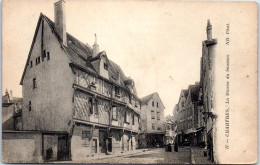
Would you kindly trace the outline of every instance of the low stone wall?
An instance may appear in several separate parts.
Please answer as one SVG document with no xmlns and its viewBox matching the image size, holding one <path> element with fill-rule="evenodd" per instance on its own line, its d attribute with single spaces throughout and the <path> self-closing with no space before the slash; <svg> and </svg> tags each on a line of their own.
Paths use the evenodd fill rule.
<svg viewBox="0 0 260 165">
<path fill-rule="evenodd" d="M 2 134 L 2 161 L 5 163 L 41 163 L 43 162 L 42 153 L 42 135 L 41 133 L 13 131 L 3 131 Z"/>
</svg>

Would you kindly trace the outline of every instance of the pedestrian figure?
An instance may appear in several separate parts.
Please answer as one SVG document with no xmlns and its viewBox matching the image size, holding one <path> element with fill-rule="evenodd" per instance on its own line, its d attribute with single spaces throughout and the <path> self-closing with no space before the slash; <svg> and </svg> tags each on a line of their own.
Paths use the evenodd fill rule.
<svg viewBox="0 0 260 165">
<path fill-rule="evenodd" d="M 46 160 L 50 160 L 53 156 L 53 151 L 51 147 L 47 149 L 46 152 Z"/>
<path fill-rule="evenodd" d="M 178 146 L 176 142 L 174 144 L 174 151 L 177 152 L 178 152 Z"/>
<path fill-rule="evenodd" d="M 168 152 L 172 152 L 172 148 L 170 143 L 166 146 L 165 151 Z"/>
</svg>

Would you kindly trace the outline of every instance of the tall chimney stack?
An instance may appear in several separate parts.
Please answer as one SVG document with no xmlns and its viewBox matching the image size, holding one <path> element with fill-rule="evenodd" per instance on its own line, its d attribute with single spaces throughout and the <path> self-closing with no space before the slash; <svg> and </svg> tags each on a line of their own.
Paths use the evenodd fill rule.
<svg viewBox="0 0 260 165">
<path fill-rule="evenodd" d="M 93 57 L 96 57 L 98 55 L 99 51 L 99 45 L 97 43 L 97 38 L 96 34 L 94 34 L 95 36 L 95 41 L 93 47 Z"/>
<path fill-rule="evenodd" d="M 55 29 L 59 36 L 62 41 L 62 42 L 66 47 L 67 45 L 67 40 L 66 29 L 66 25 L 65 8 L 65 1 L 63 0 L 59 0 L 58 2 L 54 3 L 55 21 L 54 19 L 55 23 Z"/>
<path fill-rule="evenodd" d="M 207 41 L 212 41 L 212 24 L 211 26 L 210 21 L 208 18 L 207 23 L 207 29 L 206 27 L 207 33 Z"/>
<path fill-rule="evenodd" d="M 9 97 L 12 102 L 13 99 L 13 93 L 11 89 L 10 92 Z"/>
</svg>

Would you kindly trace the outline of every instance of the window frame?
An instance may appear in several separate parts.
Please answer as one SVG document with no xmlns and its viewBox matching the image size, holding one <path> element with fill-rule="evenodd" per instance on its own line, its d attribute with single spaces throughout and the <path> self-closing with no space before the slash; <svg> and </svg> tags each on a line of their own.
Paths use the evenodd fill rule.
<svg viewBox="0 0 260 165">
<path fill-rule="evenodd" d="M 120 87 L 116 86 L 114 86 L 115 92 L 115 96 L 120 97 Z"/>
<path fill-rule="evenodd" d="M 50 59 L 50 52 L 47 52 L 47 61 L 51 60 Z"/>
<path fill-rule="evenodd" d="M 106 70 L 108 70 L 108 64 L 104 62 L 103 68 Z"/>
<path fill-rule="evenodd" d="M 37 88 L 37 85 L 36 78 L 33 78 L 33 89 Z"/>
<path fill-rule="evenodd" d="M 154 110 L 151 110 L 151 119 L 155 119 L 155 117 Z"/>
<path fill-rule="evenodd" d="M 118 121 L 118 108 L 117 107 L 114 107 L 112 108 L 112 120 Z M 114 116 L 114 115 L 116 115 Z M 115 113 L 115 114 L 114 114 Z"/>
<path fill-rule="evenodd" d="M 126 110 L 125 113 L 124 117 L 125 119 L 125 123 L 131 124 L 130 123 L 129 119 L 130 120 L 129 118 L 130 116 L 129 117 L 130 113 L 129 115 L 130 112 Z"/>
<path fill-rule="evenodd" d="M 135 125 L 135 116 L 136 115 L 132 114 L 132 125 Z"/>
<path fill-rule="evenodd" d="M 155 123 L 152 123 L 152 130 L 156 130 L 155 127 Z"/>
<path fill-rule="evenodd" d="M 29 101 L 29 111 L 33 110 L 32 109 L 31 101 Z"/>
<path fill-rule="evenodd" d="M 160 112 L 157 112 L 157 120 L 160 120 Z"/>
<path fill-rule="evenodd" d="M 91 113 L 93 116 L 94 113 L 94 109 L 93 104 L 94 106 L 93 102 L 93 98 L 90 97 L 88 100 L 89 108 L 90 115 Z"/>
</svg>

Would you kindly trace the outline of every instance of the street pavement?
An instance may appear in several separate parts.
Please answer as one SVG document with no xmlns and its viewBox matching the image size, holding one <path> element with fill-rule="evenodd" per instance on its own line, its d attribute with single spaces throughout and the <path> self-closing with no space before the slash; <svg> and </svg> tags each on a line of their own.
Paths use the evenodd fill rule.
<svg viewBox="0 0 260 165">
<path fill-rule="evenodd" d="M 204 152 L 205 150 L 203 148 L 195 147 L 190 148 L 192 149 L 192 153 L 194 156 L 194 161 L 198 164 L 214 164 L 208 159 L 209 158 L 204 156 Z"/>
<path fill-rule="evenodd" d="M 119 164 L 123 163 L 132 164 L 187 164 L 191 163 L 191 153 L 189 149 L 185 148 L 179 148 L 179 151 L 177 152 L 171 151 L 173 152 L 165 152 L 165 149 L 163 148 L 157 148 L 136 154 L 120 156 L 121 157 L 105 158 L 104 158 L 100 160 L 94 160 L 86 163 L 114 163 Z"/>
</svg>

